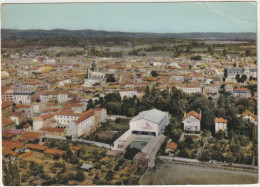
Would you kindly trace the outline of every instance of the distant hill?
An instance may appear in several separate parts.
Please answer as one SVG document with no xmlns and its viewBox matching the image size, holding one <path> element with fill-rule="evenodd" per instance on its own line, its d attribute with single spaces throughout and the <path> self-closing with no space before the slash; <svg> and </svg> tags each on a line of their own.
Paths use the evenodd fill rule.
<svg viewBox="0 0 260 187">
<path fill-rule="evenodd" d="M 19 39 L 31 39 L 54 38 L 64 37 L 81 38 L 97 38 L 118 37 L 141 38 L 165 38 L 188 39 L 200 39 L 223 40 L 256 40 L 256 33 L 249 32 L 241 33 L 226 33 L 210 32 L 204 33 L 200 32 L 186 33 L 157 33 L 135 32 L 137 33 L 131 32 L 119 32 L 115 31 L 111 32 L 110 31 L 94 30 L 66 30 L 62 29 L 46 30 L 23 30 L 5 29 L 1 29 L 2 39 L 16 38 Z"/>
</svg>

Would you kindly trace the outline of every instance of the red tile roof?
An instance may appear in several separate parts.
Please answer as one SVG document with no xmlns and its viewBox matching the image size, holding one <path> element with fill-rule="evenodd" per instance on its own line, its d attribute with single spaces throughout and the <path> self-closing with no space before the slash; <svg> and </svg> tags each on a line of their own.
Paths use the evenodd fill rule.
<svg viewBox="0 0 260 187">
<path fill-rule="evenodd" d="M 2 147 L 4 147 L 12 150 L 16 148 L 19 148 L 20 149 L 24 147 L 26 145 L 23 143 L 19 142 L 9 141 L 3 140 L 2 143 Z"/>
<path fill-rule="evenodd" d="M 39 139 L 44 135 L 42 133 L 32 132 L 24 132 L 22 135 L 22 139 L 30 140 Z"/>
<path fill-rule="evenodd" d="M 5 156 L 9 155 L 16 156 L 18 155 L 18 153 L 7 148 L 4 148 L 3 146 L 2 150 L 2 154 Z"/>
<path fill-rule="evenodd" d="M 255 118 L 254 114 L 247 110 L 244 112 L 243 111 L 242 117 L 244 117 L 248 115 L 249 115 L 254 118 Z"/>
<path fill-rule="evenodd" d="M 54 116 L 54 114 L 50 113 L 43 115 L 38 117 L 33 120 L 35 121 L 41 121 L 45 120 Z"/>
<path fill-rule="evenodd" d="M 26 148 L 29 149 L 34 149 L 43 151 L 47 149 L 49 147 L 45 146 L 36 144 L 27 144 Z"/>
<path fill-rule="evenodd" d="M 2 104 L 2 110 L 3 110 L 8 107 L 12 105 L 12 103 L 8 101 L 3 101 Z"/>
<path fill-rule="evenodd" d="M 224 119 L 220 117 L 220 118 L 215 119 L 215 123 L 227 123 L 229 121 L 225 119 Z"/>
<path fill-rule="evenodd" d="M 9 126 L 15 123 L 11 118 L 2 118 L 2 126 L 5 127 Z"/>
<path fill-rule="evenodd" d="M 47 131 L 56 132 L 64 132 L 64 129 L 62 128 L 57 128 L 49 127 L 45 127 L 40 129 L 43 131 Z"/>
<path fill-rule="evenodd" d="M 57 154 L 61 155 L 66 154 L 66 151 L 64 151 L 56 149 L 46 149 L 44 152 L 44 153 L 49 154 L 56 155 Z"/>
<path fill-rule="evenodd" d="M 177 144 L 173 142 L 171 142 L 167 144 L 165 148 L 165 149 L 169 149 L 176 150 L 177 148 Z"/>
<path fill-rule="evenodd" d="M 191 111 L 184 116 L 184 120 L 189 117 L 192 116 L 196 117 L 197 119 L 201 120 L 201 115 L 194 111 Z"/>
<path fill-rule="evenodd" d="M 29 151 L 30 152 L 23 153 L 25 154 L 20 155 L 21 158 L 24 158 L 29 156 L 33 153 Z"/>
<path fill-rule="evenodd" d="M 14 134 L 17 135 L 21 134 L 23 130 L 21 129 L 13 129 L 5 131 L 10 134 Z"/>
<path fill-rule="evenodd" d="M 73 146 L 69 148 L 71 148 L 71 150 L 80 150 L 82 148 L 74 146 Z"/>
<path fill-rule="evenodd" d="M 85 120 L 94 115 L 94 113 L 92 109 L 88 109 L 90 110 L 84 112 L 81 117 L 77 120 L 76 119 L 76 124 L 78 124 Z"/>
<path fill-rule="evenodd" d="M 17 105 L 14 107 L 19 108 L 30 108 L 32 106 L 30 105 Z"/>
</svg>

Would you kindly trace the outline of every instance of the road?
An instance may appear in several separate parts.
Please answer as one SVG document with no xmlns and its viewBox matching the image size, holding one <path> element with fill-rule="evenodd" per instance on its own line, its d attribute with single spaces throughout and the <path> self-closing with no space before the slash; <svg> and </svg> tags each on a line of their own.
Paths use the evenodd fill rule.
<svg viewBox="0 0 260 187">
<path fill-rule="evenodd" d="M 73 139 L 73 141 L 83 142 L 86 143 L 93 144 L 97 146 L 102 147 L 109 149 L 111 149 L 111 146 L 108 144 L 103 143 L 99 142 L 92 141 L 88 140 L 78 139 Z"/>
<path fill-rule="evenodd" d="M 108 144 L 103 143 L 99 142 L 91 141 L 90 140 L 78 139 L 74 138 L 73 140 L 72 138 L 72 141 L 76 141 L 86 143 L 93 144 L 99 147 L 103 147 L 109 149 L 111 149 L 111 146 Z M 66 137 L 62 136 L 53 135 L 47 134 L 45 134 L 45 138 L 50 138 L 55 139 L 66 140 Z"/>
</svg>

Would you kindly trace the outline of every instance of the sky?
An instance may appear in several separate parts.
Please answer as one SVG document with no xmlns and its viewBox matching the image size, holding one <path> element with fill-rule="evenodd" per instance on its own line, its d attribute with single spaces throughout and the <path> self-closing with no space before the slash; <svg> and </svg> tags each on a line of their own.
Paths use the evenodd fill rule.
<svg viewBox="0 0 260 187">
<path fill-rule="evenodd" d="M 88 29 L 114 31 L 133 32 L 146 32 L 169 33 L 196 32 L 256 32 L 256 4 L 252 2 L 186 2 L 184 3 L 90 3 L 44 4 L 6 4 L 2 6 L 2 15 L 1 13 L 2 28 L 9 29 L 18 29 L 22 30 L 33 29 L 58 29 L 79 30 Z"/>
</svg>

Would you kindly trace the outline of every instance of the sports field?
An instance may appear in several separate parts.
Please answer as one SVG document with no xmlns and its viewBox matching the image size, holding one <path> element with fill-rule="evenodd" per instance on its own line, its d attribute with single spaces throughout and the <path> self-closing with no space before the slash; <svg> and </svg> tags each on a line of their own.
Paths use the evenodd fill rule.
<svg viewBox="0 0 260 187">
<path fill-rule="evenodd" d="M 244 173 L 217 169 L 205 168 L 190 166 L 182 165 L 171 163 L 165 163 L 160 164 L 155 170 L 149 170 L 144 176 L 138 184 L 145 185 L 160 185 L 164 184 L 167 185 L 174 185 L 174 184 L 178 185 L 189 184 L 253 184 L 257 183 L 258 179 L 258 174 Z"/>
</svg>

